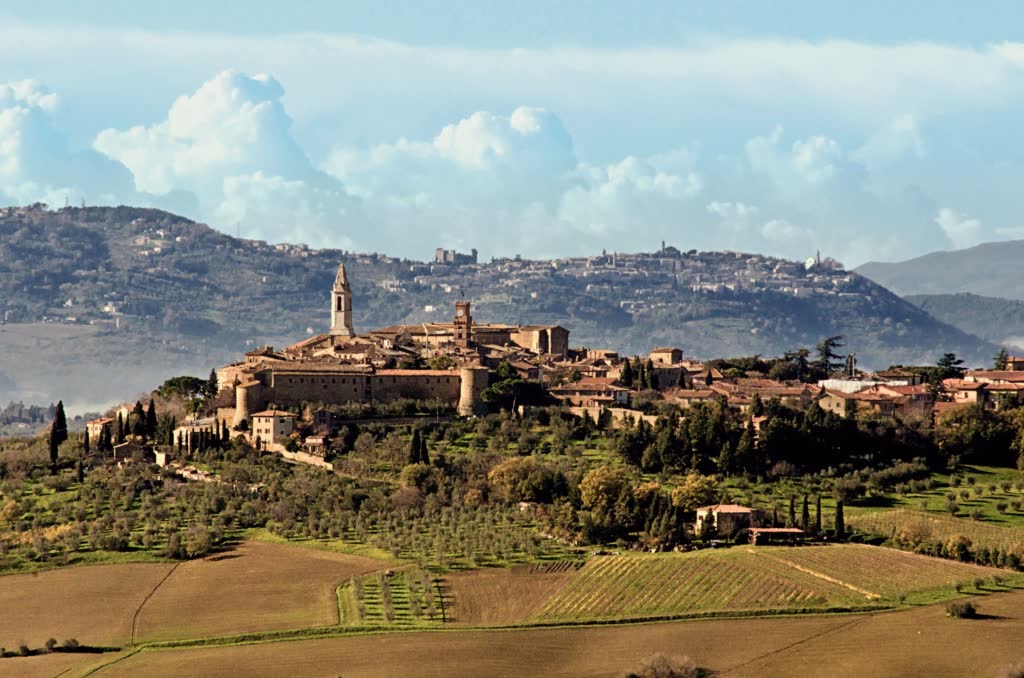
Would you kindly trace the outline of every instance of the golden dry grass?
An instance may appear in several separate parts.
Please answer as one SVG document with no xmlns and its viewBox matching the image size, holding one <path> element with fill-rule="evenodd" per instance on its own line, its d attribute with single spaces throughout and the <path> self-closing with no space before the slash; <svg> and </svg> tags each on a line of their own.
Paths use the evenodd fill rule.
<svg viewBox="0 0 1024 678">
<path fill-rule="evenodd" d="M 32 574 L 0 576 L 0 645 L 12 649 L 23 643 L 33 648 L 40 648 L 52 636 L 59 641 L 74 637 L 82 644 L 105 646 L 122 646 L 129 642 L 132 618 L 136 609 L 173 566 L 166 564 L 121 564 L 109 565 L 81 566 Z"/>
<path fill-rule="evenodd" d="M 543 604 L 571 579 L 573 572 L 553 573 L 532 573 L 529 567 L 522 566 L 509 569 L 478 570 L 461 572 L 445 577 L 443 581 L 446 591 L 446 616 L 457 625 L 496 625 L 520 623 L 534 616 Z"/>
<path fill-rule="evenodd" d="M 949 619 L 940 605 L 870 615 L 714 620 L 599 627 L 502 631 L 462 631 L 370 636 L 213 648 L 146 651 L 99 671 L 98 676 L 165 676 L 169 675 L 313 677 L 343 675 L 347 678 L 425 676 L 545 676 L 566 678 L 580 676 L 620 676 L 655 652 L 692 656 L 698 664 L 730 676 L 921 676 L 975 676 L 995 678 L 1000 668 L 1024 657 L 1019 640 L 1024 634 L 1024 591 L 980 597 L 981 611 L 999 617 L 974 621 Z"/>
<path fill-rule="evenodd" d="M 227 553 L 181 564 L 146 604 L 139 615 L 136 637 L 138 642 L 205 637 L 338 624 L 336 586 L 354 575 L 381 568 L 386 564 L 373 559 L 284 545 L 249 541 Z"/>
</svg>

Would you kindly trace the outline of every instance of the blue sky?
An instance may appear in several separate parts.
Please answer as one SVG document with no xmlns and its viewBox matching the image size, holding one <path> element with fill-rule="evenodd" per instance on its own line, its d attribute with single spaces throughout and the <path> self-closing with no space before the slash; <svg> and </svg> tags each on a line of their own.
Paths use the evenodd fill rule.
<svg viewBox="0 0 1024 678">
<path fill-rule="evenodd" d="M 872 258 L 890 260 L 992 240 L 1024 237 L 1017 195 L 1023 168 L 1018 126 L 1024 89 L 1024 44 L 1015 32 L 1024 14 L 1017 3 L 849 3 L 791 2 L 645 3 L 640 13 L 620 3 L 334 2 L 316 0 L 294 3 L 0 3 L 0 204 L 45 200 L 160 206 L 250 237 L 426 258 L 435 246 L 477 247 L 484 256 L 581 254 L 607 249 L 651 249 L 664 240 L 684 248 L 755 250 L 799 259 L 819 248 L 852 266 Z"/>
</svg>

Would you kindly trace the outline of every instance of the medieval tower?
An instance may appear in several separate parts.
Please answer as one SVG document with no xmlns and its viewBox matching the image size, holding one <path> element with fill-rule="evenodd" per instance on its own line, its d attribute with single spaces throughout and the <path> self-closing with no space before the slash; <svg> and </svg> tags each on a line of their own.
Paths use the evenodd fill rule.
<svg viewBox="0 0 1024 678">
<path fill-rule="evenodd" d="M 351 291 L 344 264 L 342 262 L 338 268 L 331 294 L 331 320 L 330 335 L 348 337 L 354 336 L 352 321 L 352 300 Z"/>
<path fill-rule="evenodd" d="M 455 316 L 453 320 L 453 326 L 454 342 L 459 346 L 465 348 L 471 344 L 472 336 L 472 318 L 470 312 L 471 302 L 464 300 L 455 302 Z"/>
</svg>

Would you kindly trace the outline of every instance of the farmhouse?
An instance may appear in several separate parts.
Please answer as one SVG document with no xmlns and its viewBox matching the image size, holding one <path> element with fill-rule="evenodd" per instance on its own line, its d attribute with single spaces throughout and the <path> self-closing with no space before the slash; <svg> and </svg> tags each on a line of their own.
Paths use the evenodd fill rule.
<svg viewBox="0 0 1024 678">
<path fill-rule="evenodd" d="M 716 532 L 720 534 L 729 534 L 745 528 L 750 528 L 760 516 L 760 511 L 745 506 L 733 504 L 717 504 L 715 505 L 698 508 L 696 512 L 696 528 L 698 532 L 702 530 L 706 521 L 710 520 Z"/>
</svg>

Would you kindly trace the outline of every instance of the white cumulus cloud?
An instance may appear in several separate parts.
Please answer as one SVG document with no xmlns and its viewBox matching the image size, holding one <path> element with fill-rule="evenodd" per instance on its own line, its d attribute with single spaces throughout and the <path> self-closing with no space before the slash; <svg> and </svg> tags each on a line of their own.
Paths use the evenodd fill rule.
<svg viewBox="0 0 1024 678">
<path fill-rule="evenodd" d="M 292 122 L 281 101 L 285 89 L 273 78 L 265 74 L 247 75 L 231 70 L 222 72 L 200 86 L 194 93 L 179 97 L 170 108 L 165 120 L 149 126 L 136 126 L 126 130 L 106 129 L 97 135 L 93 146 L 105 155 L 120 162 L 131 170 L 137 190 L 158 194 L 184 190 L 198 197 L 198 217 L 227 228 L 238 221 L 247 235 L 276 239 L 306 235 L 313 244 L 332 244 L 346 237 L 342 228 L 357 205 L 340 184 L 315 169 L 290 132 Z"/>
<path fill-rule="evenodd" d="M 981 242 L 982 226 L 980 221 L 949 208 L 941 208 L 934 220 L 957 249 L 970 247 Z"/>
</svg>

